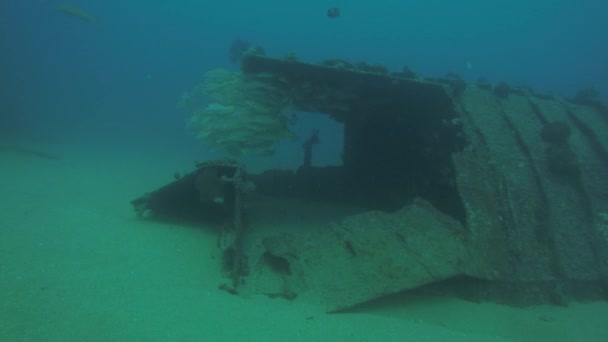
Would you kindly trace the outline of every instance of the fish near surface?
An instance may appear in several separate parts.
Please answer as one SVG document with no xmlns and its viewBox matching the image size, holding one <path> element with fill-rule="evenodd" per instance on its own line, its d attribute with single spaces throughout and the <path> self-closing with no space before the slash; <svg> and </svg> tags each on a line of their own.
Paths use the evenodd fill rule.
<svg viewBox="0 0 608 342">
<path fill-rule="evenodd" d="M 74 18 L 79 19 L 88 23 L 100 25 L 101 21 L 99 17 L 93 14 L 73 5 L 67 4 L 60 4 L 56 6 L 56 10 L 64 14 Z"/>
</svg>

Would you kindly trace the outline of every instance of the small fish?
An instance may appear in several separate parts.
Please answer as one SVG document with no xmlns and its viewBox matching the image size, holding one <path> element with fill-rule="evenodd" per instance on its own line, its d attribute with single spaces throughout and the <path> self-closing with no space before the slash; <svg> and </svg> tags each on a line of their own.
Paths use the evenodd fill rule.
<svg viewBox="0 0 608 342">
<path fill-rule="evenodd" d="M 327 16 L 332 19 L 340 17 L 340 9 L 337 7 L 333 7 L 327 10 Z"/>
<path fill-rule="evenodd" d="M 100 25 L 101 21 L 99 17 L 80 8 L 69 4 L 60 4 L 56 6 L 56 10 L 66 15 L 70 16 L 74 18 L 79 19 L 88 23 Z"/>
</svg>

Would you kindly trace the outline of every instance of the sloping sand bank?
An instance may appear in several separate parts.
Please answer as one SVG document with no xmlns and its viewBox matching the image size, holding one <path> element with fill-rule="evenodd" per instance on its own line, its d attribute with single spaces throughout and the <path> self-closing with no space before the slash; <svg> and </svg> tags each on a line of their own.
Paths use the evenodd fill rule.
<svg viewBox="0 0 608 342">
<path fill-rule="evenodd" d="M 120 151 L 92 146 L 38 146 L 36 150 L 52 152 L 58 159 L 39 158 L 31 154 L 0 151 L 0 331 L 0 341 L 34 341 L 215 340 L 233 341 L 276 340 L 305 341 L 505 341 L 608 341 L 608 303 L 584 303 L 561 307 L 534 307 L 519 309 L 487 303 L 477 304 L 453 298 L 400 295 L 378 301 L 347 314 L 324 315 L 322 308 L 262 296 L 246 298 L 231 295 L 217 288 L 222 281 L 215 256 L 216 233 L 213 229 L 166 224 L 137 220 L 129 204 L 132 198 L 171 179 L 175 166 L 191 165 L 191 160 L 177 160 L 168 152 L 142 156 L 143 151 Z"/>
</svg>

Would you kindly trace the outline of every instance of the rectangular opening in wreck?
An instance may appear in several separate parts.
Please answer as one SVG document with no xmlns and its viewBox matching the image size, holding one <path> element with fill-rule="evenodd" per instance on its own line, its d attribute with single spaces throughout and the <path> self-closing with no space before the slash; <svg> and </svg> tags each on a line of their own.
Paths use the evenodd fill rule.
<svg viewBox="0 0 608 342">
<path fill-rule="evenodd" d="M 296 170 L 306 164 L 317 167 L 338 166 L 343 164 L 342 159 L 344 136 L 344 124 L 338 122 L 325 113 L 295 111 L 289 113 L 293 123 L 290 129 L 294 136 L 278 143 L 273 155 L 269 157 L 261 157 L 262 161 L 258 165 L 254 162 L 248 166 L 249 173 L 256 173 L 271 169 L 287 169 Z M 261 158 L 257 157 L 256 161 Z"/>
<path fill-rule="evenodd" d="M 328 118 L 344 126 L 343 149 L 341 155 L 342 165 L 321 167 L 303 165 L 294 172 L 286 170 L 269 170 L 251 177 L 256 185 L 256 192 L 277 197 L 290 197 L 319 202 L 324 201 L 371 210 L 395 211 L 410 203 L 416 198 L 422 198 L 430 202 L 440 210 L 464 223 L 465 214 L 456 186 L 454 169 L 451 156 L 465 146 L 460 119 L 453 109 L 453 104 L 446 88 L 442 85 L 388 75 L 370 73 L 330 66 L 309 64 L 268 58 L 249 54 L 243 61 L 243 72 L 254 74 L 265 73 L 274 75 L 284 80 L 293 98 L 293 106 L 305 116 L 309 112 L 321 112 Z M 313 146 L 312 153 L 323 148 L 322 142 L 318 147 Z"/>
<path fill-rule="evenodd" d="M 428 120 L 430 116 L 418 117 L 401 112 L 389 113 L 362 114 L 344 120 L 344 135 L 340 165 L 315 166 L 315 155 L 322 152 L 326 146 L 321 135 L 319 146 L 312 146 L 312 165 L 306 165 L 306 157 L 303 158 L 302 164 L 296 171 L 275 169 L 249 176 L 255 184 L 257 193 L 275 197 L 287 197 L 316 202 L 329 202 L 369 210 L 395 211 L 410 203 L 417 197 L 423 198 L 434 204 L 437 208 L 464 223 L 464 212 L 456 187 L 451 156 L 456 147 L 463 145 L 458 132 L 459 126 L 451 122 Z M 302 112 L 301 116 L 310 115 Z M 325 114 L 329 120 L 330 114 Z"/>
</svg>

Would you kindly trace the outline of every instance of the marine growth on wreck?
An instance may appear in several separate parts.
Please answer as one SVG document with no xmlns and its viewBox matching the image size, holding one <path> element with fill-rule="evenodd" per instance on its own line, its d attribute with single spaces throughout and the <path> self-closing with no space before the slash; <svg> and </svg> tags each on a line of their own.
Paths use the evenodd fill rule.
<svg viewBox="0 0 608 342">
<path fill-rule="evenodd" d="M 228 153 L 233 156 L 238 156 L 250 154 L 259 155 L 267 155 L 272 153 L 277 143 L 281 140 L 292 136 L 291 126 L 293 122 L 293 116 L 289 114 L 292 108 L 288 90 L 288 84 L 279 77 L 268 73 L 244 74 L 239 72 L 222 69 L 215 69 L 206 73 L 203 78 L 203 82 L 188 93 L 182 105 L 196 108 L 188 122 L 188 127 L 195 135 L 209 146 Z"/>
</svg>

